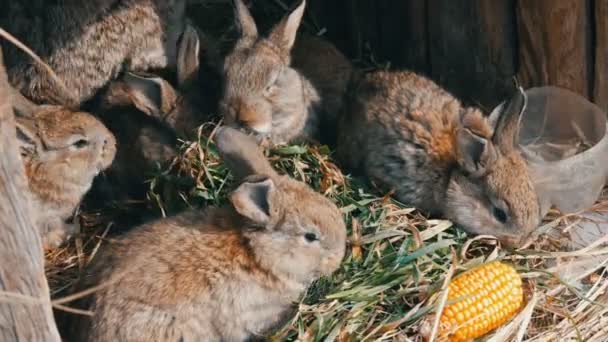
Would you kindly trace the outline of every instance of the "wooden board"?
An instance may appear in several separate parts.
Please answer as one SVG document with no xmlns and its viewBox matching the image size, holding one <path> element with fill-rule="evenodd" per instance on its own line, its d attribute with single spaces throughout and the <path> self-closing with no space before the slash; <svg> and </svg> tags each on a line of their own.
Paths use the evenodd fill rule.
<svg viewBox="0 0 608 342">
<path fill-rule="evenodd" d="M 520 68 L 518 76 L 522 84 L 526 87 L 545 85 L 553 85 L 566 88 L 588 97 L 590 93 L 591 75 L 591 62 L 588 8 L 589 0 L 519 0 L 517 4 L 517 10 L 519 41 L 519 58 Z"/>
<path fill-rule="evenodd" d="M 377 1 L 379 14 L 382 19 L 378 21 L 379 29 L 379 49 L 376 51 L 381 61 L 390 61 L 394 67 L 410 69 L 428 75 L 429 71 L 429 65 L 427 39 L 427 0 L 412 0 L 408 1 Z"/>
<path fill-rule="evenodd" d="M 0 292 L 5 292 L 13 297 L 0 295 L 0 341 L 61 341 L 54 320 L 51 307 L 48 286 L 44 273 L 44 262 L 40 237 L 37 229 L 33 226 L 35 212 L 29 207 L 27 184 L 22 163 L 17 150 L 15 125 L 8 88 L 8 82 L 2 59 L 2 54 L 0 49 Z"/>
<path fill-rule="evenodd" d="M 595 0 L 595 59 L 594 82 L 593 101 L 608 113 L 608 0 Z"/>
<path fill-rule="evenodd" d="M 431 75 L 439 83 L 467 103 L 480 105 L 486 109 L 491 109 L 508 95 L 512 86 L 512 78 L 516 70 L 516 30 L 514 20 L 514 5 L 512 0 L 497 1 L 491 0 L 460 1 L 446 0 L 429 0 L 428 11 L 429 52 Z"/>
</svg>

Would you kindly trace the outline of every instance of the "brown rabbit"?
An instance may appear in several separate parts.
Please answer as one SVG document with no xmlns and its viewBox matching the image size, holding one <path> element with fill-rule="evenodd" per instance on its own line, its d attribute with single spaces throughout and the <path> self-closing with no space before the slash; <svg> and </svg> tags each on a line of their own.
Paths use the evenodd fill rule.
<svg viewBox="0 0 608 342">
<path fill-rule="evenodd" d="M 104 283 L 108 285 L 95 293 L 87 307 L 94 312 L 92 317 L 75 317 L 82 320 L 71 325 L 73 341 L 240 341 L 265 334 L 288 314 L 311 282 L 320 276 L 330 274 L 339 266 L 345 250 L 346 229 L 340 212 L 333 203 L 304 184 L 274 171 L 252 138 L 230 128 L 220 128 L 216 135 L 217 147 L 239 185 L 229 196 L 231 206 L 222 208 L 211 207 L 202 211 L 191 209 L 176 216 L 143 225 L 108 245 L 95 260 L 83 284 L 87 286 Z"/>
<path fill-rule="evenodd" d="M 362 173 L 389 190 L 394 190 L 396 199 L 432 214 L 444 215 L 471 233 L 494 235 L 509 244 L 515 244 L 533 230 L 540 222 L 539 204 L 525 163 L 514 145 L 520 115 L 525 105 L 525 96 L 520 89 L 508 103 L 488 121 L 478 109 L 463 107 L 459 101 L 432 81 L 411 72 L 376 71 L 364 75 L 354 84 L 340 124 L 337 154 L 344 166 Z"/>
<path fill-rule="evenodd" d="M 17 109 L 16 114 L 17 137 L 34 206 L 37 210 L 44 248 L 58 247 L 75 230 L 75 226 L 66 223 L 85 194 L 89 189 L 95 176 L 110 165 L 114 157 L 116 149 L 114 137 L 101 122 L 88 113 L 74 111 L 58 106 L 36 106 L 32 105 L 33 111 L 25 116 Z"/>
<path fill-rule="evenodd" d="M 205 86 L 198 80 L 201 67 L 199 57 L 202 48 L 207 53 L 207 46 L 202 47 L 196 30 L 188 25 L 180 42 L 178 51 L 177 78 L 177 90 L 161 76 L 126 73 L 119 79 L 110 83 L 108 87 L 99 97 L 94 111 L 115 135 L 118 142 L 118 151 L 114 163 L 105 173 L 105 177 L 98 188 L 111 198 L 126 195 L 132 198 L 142 198 L 147 187 L 144 183 L 153 171 L 168 164 L 178 155 L 178 137 L 194 139 L 198 127 L 209 120 L 217 102 L 217 94 L 211 89 L 205 88 L 211 80 L 204 80 Z"/>
<path fill-rule="evenodd" d="M 308 37 L 299 40 L 295 49 L 294 63 L 291 63 L 291 51 L 296 41 L 296 34 L 304 13 L 305 1 L 273 28 L 267 37 L 260 38 L 254 20 L 242 0 L 235 0 L 236 19 L 241 35 L 231 53 L 226 57 L 224 65 L 224 94 L 220 105 L 220 109 L 228 125 L 254 133 L 259 137 L 269 137 L 271 142 L 275 144 L 284 143 L 295 140 L 319 140 L 322 126 L 331 127 L 335 120 L 352 68 L 351 64 L 333 45 L 318 38 Z"/>
<path fill-rule="evenodd" d="M 95 202 L 129 199 L 144 199 L 147 188 L 145 181 L 150 178 L 153 172 L 168 165 L 178 155 L 178 136 L 175 130 L 156 116 L 164 116 L 163 109 L 169 112 L 181 112 L 181 101 L 177 101 L 181 96 L 165 81 L 158 77 L 151 77 L 147 78 L 139 75 L 126 74 L 121 79 L 112 82 L 105 91 L 95 112 L 117 139 L 118 147 L 115 160 L 107 171 L 96 182 L 93 193 Z M 141 83 L 150 83 L 150 86 L 159 86 L 162 91 L 151 98 L 140 89 Z M 189 108 L 184 108 L 191 113 Z"/>
<path fill-rule="evenodd" d="M 6 60 L 10 82 L 26 96 L 38 103 L 49 103 L 76 106 L 93 96 L 95 92 L 116 76 L 122 70 L 145 70 L 175 66 L 177 41 L 184 28 L 186 0 L 93 0 L 81 1 L 75 0 L 57 1 L 35 0 L 26 1 L 8 0 L 0 3 L 0 25 L 30 47 L 51 67 L 72 93 L 67 99 L 65 92 L 57 92 L 58 87 L 49 76 L 21 52 L 9 44 L 5 44 Z"/>
</svg>

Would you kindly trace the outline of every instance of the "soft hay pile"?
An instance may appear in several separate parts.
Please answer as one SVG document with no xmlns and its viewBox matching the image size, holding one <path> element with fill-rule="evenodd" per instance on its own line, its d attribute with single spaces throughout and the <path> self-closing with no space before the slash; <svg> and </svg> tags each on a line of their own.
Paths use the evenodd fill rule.
<svg viewBox="0 0 608 342">
<path fill-rule="evenodd" d="M 568 228 L 578 217 L 555 217 L 540 230 L 554 233 L 541 235 L 530 247 L 517 251 L 505 250 L 489 237 L 469 237 L 448 221 L 426 218 L 416 211 L 378 194 L 365 183 L 345 176 L 331 159 L 330 153 L 325 147 L 283 146 L 271 151 L 270 156 L 276 168 L 306 182 L 339 204 L 349 228 L 349 242 L 345 259 L 341 267 L 332 277 L 319 280 L 301 301 L 296 315 L 273 337 L 277 340 L 329 341 L 376 340 L 419 341 L 421 325 L 426 324 L 432 329 L 433 320 L 423 320 L 428 313 L 437 309 L 446 277 L 485 261 L 499 259 L 514 263 L 525 278 L 527 308 L 493 338 L 497 341 L 521 339 L 527 341 L 553 341 L 557 340 L 604 341 L 608 338 L 608 283 L 605 266 L 608 261 L 608 249 L 604 239 L 582 250 L 566 251 L 561 227 Z M 225 196 L 233 180 L 218 158 L 210 136 L 215 126 L 209 123 L 201 128 L 199 141 L 184 143 L 182 156 L 168 169 L 152 177 L 147 204 L 148 211 L 160 215 L 173 213 L 188 205 L 198 206 L 225 203 Z M 81 215 L 82 233 L 66 247 L 47 255 L 47 274 L 54 298 L 60 298 L 77 278 L 79 273 L 112 236 L 120 233 L 125 228 L 113 222 L 130 210 L 145 210 L 145 206 L 128 203 L 115 203 L 102 210 L 84 211 Z M 597 204 L 596 210 L 608 210 L 608 205 Z M 60 301 L 65 307 L 71 305 Z"/>
</svg>

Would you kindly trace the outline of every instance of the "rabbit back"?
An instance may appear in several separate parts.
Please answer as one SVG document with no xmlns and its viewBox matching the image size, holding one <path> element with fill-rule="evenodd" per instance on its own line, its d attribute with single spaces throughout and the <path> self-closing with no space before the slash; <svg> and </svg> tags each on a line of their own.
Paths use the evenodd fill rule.
<svg viewBox="0 0 608 342">
<path fill-rule="evenodd" d="M 463 109 L 459 101 L 429 79 L 410 72 L 395 72 L 377 71 L 364 74 L 353 84 L 339 128 L 338 159 L 348 168 L 370 176 L 388 190 L 394 190 L 396 196 L 399 200 L 433 213 L 440 212 L 438 204 L 449 178 L 449 169 L 456 160 L 455 134 Z"/>
<path fill-rule="evenodd" d="M 141 340 L 194 341 L 204 337 L 211 340 L 244 340 L 253 334 L 262 334 L 276 324 L 298 297 L 304 287 L 292 288 L 280 286 L 281 281 L 257 263 L 256 259 L 242 234 L 233 228 L 243 224 L 239 219 L 219 208 L 211 208 L 203 212 L 192 209 L 176 216 L 145 225 L 129 233 L 121 239 L 110 243 L 96 259 L 84 279 L 83 288 L 106 282 L 118 281 L 99 292 L 86 305 L 96 314 L 91 317 L 75 317 L 70 335 L 84 341 Z"/>
<path fill-rule="evenodd" d="M 479 109 L 462 106 L 460 102 L 429 79 L 410 72 L 377 71 L 362 76 L 354 85 L 341 121 L 338 157 L 345 165 L 368 176 L 388 191 L 393 191 L 397 199 L 431 214 L 443 215 L 473 234 L 492 234 L 508 245 L 517 245 L 533 231 L 541 221 L 539 204 L 527 167 L 516 145 L 519 120 L 525 106 L 525 96 L 520 88 L 506 106 L 502 106 L 495 119 L 486 119 Z"/>
<path fill-rule="evenodd" d="M 4 10 L 0 16 L 0 25 L 28 46 L 49 65 L 70 90 L 71 94 L 62 93 L 46 72 L 35 65 L 28 56 L 10 44 L 3 44 L 6 54 L 6 61 L 10 82 L 28 97 L 38 103 L 50 103 L 76 106 L 86 100 L 124 68 L 130 70 L 161 68 L 174 65 L 177 41 L 185 24 L 183 0 L 160 1 L 109 0 L 48 2 L 39 0 L 25 2 L 10 0 L 4 3 Z"/>
<path fill-rule="evenodd" d="M 336 121 L 342 104 L 342 100 L 352 73 L 353 67 L 350 61 L 330 42 L 320 37 L 305 34 L 301 34 L 297 39 L 292 52 L 292 65 L 298 70 L 308 79 L 317 90 L 321 96 L 322 108 L 326 116 L 323 120 L 334 122 Z"/>
<path fill-rule="evenodd" d="M 351 62 L 330 42 L 320 37 L 302 34 L 297 39 L 292 52 L 292 65 L 297 70 L 310 82 L 319 95 L 321 102 L 317 109 L 319 118 L 317 123 L 320 127 L 317 134 L 322 142 L 334 146 L 336 140 L 337 122 L 347 87 L 354 71 Z"/>
</svg>

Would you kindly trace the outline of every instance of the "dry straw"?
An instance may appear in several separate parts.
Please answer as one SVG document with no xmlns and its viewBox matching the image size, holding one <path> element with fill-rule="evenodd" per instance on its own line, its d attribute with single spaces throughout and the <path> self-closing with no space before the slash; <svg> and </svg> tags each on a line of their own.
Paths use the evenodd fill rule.
<svg viewBox="0 0 608 342">
<path fill-rule="evenodd" d="M 451 277 L 482 263 L 501 259 L 515 264 L 523 277 L 526 291 L 526 307 L 510 323 L 486 337 L 494 341 L 552 341 L 561 336 L 568 336 L 575 340 L 592 340 L 605 333 L 604 323 L 608 314 L 608 297 L 605 267 L 608 262 L 608 250 L 604 242 L 572 250 L 560 230 L 581 218 L 573 215 L 564 216 L 554 213 L 546 223 L 554 233 L 537 237 L 529 247 L 519 250 L 506 250 L 490 236 L 470 237 L 448 221 L 431 219 L 384 196 L 372 195 L 379 192 L 343 174 L 332 160 L 330 152 L 326 148 L 295 145 L 278 147 L 269 153 L 270 160 L 281 171 L 306 182 L 338 204 L 349 227 L 350 240 L 347 255 L 340 269 L 331 277 L 322 279 L 313 285 L 299 304 L 297 314 L 273 336 L 274 340 L 326 341 L 420 341 L 420 324 L 437 306 L 432 300 Z M 149 208 L 159 216 L 163 213 L 169 214 L 184 207 L 223 204 L 232 179 L 218 158 L 214 145 L 209 137 L 216 125 L 208 124 L 201 128 L 198 141 L 184 143 L 181 156 L 176 159 L 170 169 L 160 171 L 150 179 Z M 123 230 L 120 223 L 108 230 L 108 224 L 132 207 L 134 203 L 117 203 L 109 208 L 82 213 L 84 232 L 79 238 L 81 249 L 76 242 L 49 255 L 48 272 L 55 295 L 60 296 L 75 280 L 91 258 L 91 254 L 111 236 Z M 562 274 L 555 270 L 572 270 Z M 594 210 L 603 207 L 601 202 Z"/>
</svg>

